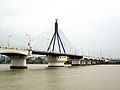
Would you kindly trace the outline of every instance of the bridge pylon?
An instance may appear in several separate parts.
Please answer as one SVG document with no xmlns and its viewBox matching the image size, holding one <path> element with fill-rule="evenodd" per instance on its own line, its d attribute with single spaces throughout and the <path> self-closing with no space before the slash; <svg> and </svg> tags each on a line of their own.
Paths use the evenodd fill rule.
<svg viewBox="0 0 120 90">
<path fill-rule="evenodd" d="M 60 54 L 63 50 L 64 53 L 66 53 L 65 48 L 64 46 L 61 38 L 58 31 L 58 22 L 57 24 L 58 19 L 55 19 L 55 31 L 49 44 L 47 51 L 51 51 L 50 50 L 51 47 L 53 53 L 55 49 L 56 40 L 58 43 L 59 52 Z M 53 45 L 53 46 L 52 47 L 52 45 Z"/>
<path fill-rule="evenodd" d="M 55 19 L 55 31 L 49 44 L 47 51 L 49 52 L 51 48 L 53 53 L 55 50 L 55 44 L 59 44 L 58 45 L 59 51 L 59 53 L 65 52 L 63 53 L 66 54 L 65 48 L 63 44 L 63 43 L 58 31 L 58 22 L 57 24 L 58 19 Z M 63 64 L 67 61 L 68 57 L 64 55 L 65 56 L 59 55 L 46 55 L 46 59 L 48 62 L 48 66 L 51 67 L 60 67 L 65 65 Z M 56 42 L 57 40 L 57 43 Z"/>
</svg>

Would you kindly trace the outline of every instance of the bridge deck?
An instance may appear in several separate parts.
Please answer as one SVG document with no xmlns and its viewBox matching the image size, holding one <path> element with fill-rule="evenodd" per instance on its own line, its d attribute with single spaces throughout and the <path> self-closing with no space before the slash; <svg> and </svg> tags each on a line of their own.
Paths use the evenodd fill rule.
<svg viewBox="0 0 120 90">
<path fill-rule="evenodd" d="M 68 56 L 70 58 L 83 58 L 83 56 L 70 54 L 58 53 L 51 52 L 39 51 L 34 51 L 33 49 L 32 54 L 34 54 L 45 55 L 58 56 Z"/>
</svg>

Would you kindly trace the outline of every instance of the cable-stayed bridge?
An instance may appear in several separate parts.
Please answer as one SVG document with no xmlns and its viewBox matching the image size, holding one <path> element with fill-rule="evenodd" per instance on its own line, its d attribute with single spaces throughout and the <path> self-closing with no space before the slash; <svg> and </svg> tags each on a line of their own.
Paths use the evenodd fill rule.
<svg viewBox="0 0 120 90">
<path fill-rule="evenodd" d="M 98 58 L 87 56 L 80 55 L 72 44 L 67 38 L 61 30 L 59 30 L 58 25 L 58 19 L 55 20 L 55 25 L 54 30 L 50 30 L 47 32 L 38 37 L 32 42 L 30 35 L 26 35 L 29 37 L 28 47 L 27 49 L 11 48 L 10 49 L 10 44 L 8 41 L 8 47 L 0 49 L 0 54 L 3 54 L 8 56 L 12 59 L 11 62 L 12 65 L 10 67 L 11 69 L 16 68 L 27 68 L 26 63 L 26 58 L 31 55 L 33 54 L 40 55 L 46 55 L 46 59 L 48 62 L 48 66 L 52 66 L 50 67 L 57 66 L 64 66 L 64 64 L 67 60 L 71 60 L 72 61 L 72 65 L 80 65 L 93 64 L 97 64 L 101 62 L 100 58 Z M 53 32 L 51 34 L 51 31 L 55 31 Z"/>
</svg>

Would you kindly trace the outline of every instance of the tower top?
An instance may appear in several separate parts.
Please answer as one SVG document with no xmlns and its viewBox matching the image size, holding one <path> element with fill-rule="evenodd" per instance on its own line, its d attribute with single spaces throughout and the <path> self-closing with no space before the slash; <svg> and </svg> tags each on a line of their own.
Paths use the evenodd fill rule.
<svg viewBox="0 0 120 90">
<path fill-rule="evenodd" d="M 56 17 L 55 21 L 57 22 L 58 20 Z"/>
</svg>

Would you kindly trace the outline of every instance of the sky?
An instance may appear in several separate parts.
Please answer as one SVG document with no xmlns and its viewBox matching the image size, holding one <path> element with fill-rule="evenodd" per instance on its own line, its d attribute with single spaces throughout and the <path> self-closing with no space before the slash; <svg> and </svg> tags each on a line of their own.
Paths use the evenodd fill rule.
<svg viewBox="0 0 120 90">
<path fill-rule="evenodd" d="M 28 38 L 25 34 L 29 34 L 32 38 L 39 35 L 47 30 L 51 30 L 51 27 L 54 27 L 55 18 L 58 18 L 59 27 L 65 35 L 72 43 L 76 47 L 77 47 L 81 48 L 84 52 L 85 54 L 85 51 L 92 55 L 93 53 L 97 53 L 102 52 L 102 55 L 110 57 L 114 57 L 119 58 L 120 56 L 120 26 L 120 1 L 118 0 L 0 0 L 0 46 L 5 45 L 7 44 L 8 36 L 12 34 L 12 37 L 10 37 L 10 42 L 13 44 L 26 45 Z"/>
</svg>

